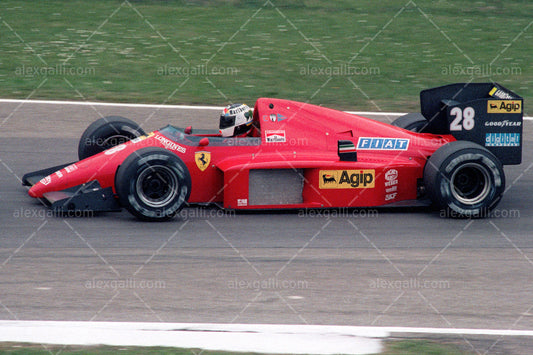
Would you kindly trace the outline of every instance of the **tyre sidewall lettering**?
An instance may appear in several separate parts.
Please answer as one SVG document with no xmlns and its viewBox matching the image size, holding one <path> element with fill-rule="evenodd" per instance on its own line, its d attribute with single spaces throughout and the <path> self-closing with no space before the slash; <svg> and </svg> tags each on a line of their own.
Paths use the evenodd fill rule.
<svg viewBox="0 0 533 355">
<path fill-rule="evenodd" d="M 452 157 L 444 163 L 445 167 L 443 174 L 438 174 L 439 183 L 441 192 L 441 196 L 445 199 L 450 208 L 459 213 L 466 214 L 475 214 L 486 206 L 487 202 L 494 199 L 498 191 L 502 186 L 502 178 L 496 165 L 488 158 L 485 155 L 477 153 L 470 153 Z M 453 197 L 451 189 L 451 179 L 455 171 L 460 168 L 465 162 L 476 163 L 488 171 L 491 185 L 489 195 L 482 201 L 472 206 L 467 206 L 455 200 Z"/>
<path fill-rule="evenodd" d="M 101 127 L 101 128 L 95 132 L 92 138 L 91 145 L 96 150 L 100 151 L 106 148 L 104 144 L 110 137 L 117 136 L 126 137 L 130 140 L 139 136 L 140 136 L 139 132 L 133 128 L 122 124 L 119 126 L 114 125 L 116 124 L 111 124 L 108 126 Z M 125 142 L 116 143 L 121 144 Z"/>
<path fill-rule="evenodd" d="M 145 134 L 144 130 L 134 122 L 126 118 L 119 116 L 107 116 L 94 121 L 83 133 L 78 145 L 78 156 L 80 160 L 87 158 L 94 155 L 132 139 L 141 136 Z M 116 141 L 109 141 L 111 137 L 116 137 Z"/>
<path fill-rule="evenodd" d="M 151 218 L 155 218 L 165 216 L 172 216 L 176 213 L 183 203 L 187 194 L 187 188 L 183 185 L 184 173 L 181 168 L 171 163 L 171 159 L 169 156 L 159 155 L 148 155 L 138 160 L 134 176 L 137 178 L 132 180 L 129 185 L 129 191 L 130 193 L 128 197 L 130 204 L 140 211 L 144 215 Z M 158 164 L 165 165 L 175 173 L 178 180 L 178 186 L 179 194 L 170 205 L 166 206 L 163 208 L 155 208 L 145 205 L 140 199 L 135 188 L 137 181 L 137 179 L 145 169 L 151 169 L 151 165 L 155 165 Z M 151 164 L 147 164 L 149 160 Z"/>
<path fill-rule="evenodd" d="M 187 200 L 190 192 L 190 177 L 185 165 L 177 156 L 158 147 L 152 147 L 148 148 L 144 148 L 134 153 L 127 158 L 117 173 L 118 178 L 117 183 L 119 195 L 123 202 L 123 204 L 131 213 L 140 218 L 146 220 L 166 220 L 171 218 L 183 207 Z M 168 201 L 158 206 L 151 206 L 147 204 L 139 194 L 138 187 L 139 180 L 152 168 L 158 169 L 163 167 L 166 169 L 166 174 L 172 174 L 175 186 L 172 187 L 175 194 Z"/>
<path fill-rule="evenodd" d="M 498 204 L 502 197 L 505 189 L 505 175 L 501 164 L 497 157 L 481 145 L 467 141 L 454 141 L 442 146 L 433 153 L 429 158 L 424 169 L 424 182 L 428 196 L 435 206 L 450 213 L 449 217 L 456 218 L 464 217 L 469 218 L 476 218 L 486 216 L 488 212 Z"/>
</svg>

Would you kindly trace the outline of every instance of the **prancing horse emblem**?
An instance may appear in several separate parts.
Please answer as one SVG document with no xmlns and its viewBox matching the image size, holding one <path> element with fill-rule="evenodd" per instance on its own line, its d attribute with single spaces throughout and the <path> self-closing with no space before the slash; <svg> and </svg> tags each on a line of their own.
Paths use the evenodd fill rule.
<svg viewBox="0 0 533 355">
<path fill-rule="evenodd" d="M 210 152 L 200 151 L 196 152 L 195 153 L 195 160 L 196 164 L 201 171 L 202 171 L 206 170 L 209 165 L 211 157 L 211 156 Z"/>
</svg>

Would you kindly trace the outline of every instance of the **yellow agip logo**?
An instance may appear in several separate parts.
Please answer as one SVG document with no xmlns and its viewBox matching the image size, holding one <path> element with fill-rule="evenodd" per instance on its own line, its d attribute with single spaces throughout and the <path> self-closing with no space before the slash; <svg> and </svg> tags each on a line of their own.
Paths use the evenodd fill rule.
<svg viewBox="0 0 533 355">
<path fill-rule="evenodd" d="M 371 169 L 364 170 L 319 170 L 319 189 L 344 189 L 367 188 L 374 188 L 375 184 L 375 170 Z"/>
<path fill-rule="evenodd" d="M 487 113 L 522 113 L 522 108 L 521 101 L 511 100 L 487 100 Z"/>
</svg>

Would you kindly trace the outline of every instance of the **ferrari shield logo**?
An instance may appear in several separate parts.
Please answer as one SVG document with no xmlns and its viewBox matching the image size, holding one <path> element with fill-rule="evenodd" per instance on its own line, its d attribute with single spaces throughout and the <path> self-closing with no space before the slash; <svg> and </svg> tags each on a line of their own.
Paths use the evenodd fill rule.
<svg viewBox="0 0 533 355">
<path fill-rule="evenodd" d="M 209 165 L 211 157 L 211 156 L 210 152 L 200 151 L 199 152 L 195 152 L 195 160 L 196 164 L 201 171 L 202 171 L 206 170 Z"/>
</svg>

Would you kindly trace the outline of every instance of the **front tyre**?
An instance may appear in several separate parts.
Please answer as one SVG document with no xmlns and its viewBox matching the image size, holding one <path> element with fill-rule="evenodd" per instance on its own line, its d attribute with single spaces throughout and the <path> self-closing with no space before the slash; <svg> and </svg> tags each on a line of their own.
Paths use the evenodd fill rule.
<svg viewBox="0 0 533 355">
<path fill-rule="evenodd" d="M 107 116 L 97 120 L 87 127 L 79 141 L 78 152 L 79 161 L 84 159 L 140 136 L 145 135 L 144 130 L 137 124 L 133 121 L 124 117 L 118 116 Z"/>
<path fill-rule="evenodd" d="M 442 146 L 428 159 L 424 171 L 424 183 L 429 197 L 436 206 L 446 211 L 448 216 L 455 217 L 476 218 L 486 216 L 501 200 L 505 187 L 505 177 L 502 165 L 498 159 L 489 151 L 480 145 L 466 141 L 455 141 Z"/>
<path fill-rule="evenodd" d="M 117 171 L 115 181 L 116 189 L 121 205 L 137 218 L 147 221 L 161 221 L 170 219 L 178 213 L 189 198 L 191 189 L 191 179 L 187 168 L 183 161 L 173 153 L 158 147 L 149 147 L 138 150 L 127 157 Z"/>
</svg>

